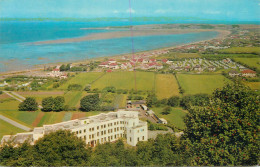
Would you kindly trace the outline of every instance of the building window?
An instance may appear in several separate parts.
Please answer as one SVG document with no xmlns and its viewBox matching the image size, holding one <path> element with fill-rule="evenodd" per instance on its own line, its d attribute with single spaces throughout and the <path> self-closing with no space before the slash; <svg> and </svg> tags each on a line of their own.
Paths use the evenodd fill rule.
<svg viewBox="0 0 260 167">
<path fill-rule="evenodd" d="M 91 132 L 91 128 L 89 128 L 90 133 Z"/>
<path fill-rule="evenodd" d="M 143 135 L 142 140 L 144 140 L 144 136 Z"/>
<path fill-rule="evenodd" d="M 93 126 L 92 131 L 94 131 L 94 127 Z"/>
<path fill-rule="evenodd" d="M 111 136 L 111 141 L 113 138 L 113 136 Z"/>
<path fill-rule="evenodd" d="M 106 141 L 106 137 L 104 137 L 104 141 Z"/>
<path fill-rule="evenodd" d="M 99 136 L 99 132 L 97 132 L 97 136 Z"/>
<path fill-rule="evenodd" d="M 112 126 L 112 123 L 109 124 Z"/>
<path fill-rule="evenodd" d="M 132 141 L 131 137 L 129 138 L 130 142 Z"/>
<path fill-rule="evenodd" d="M 114 122 L 114 125 L 116 125 L 116 122 Z"/>
<path fill-rule="evenodd" d="M 104 125 L 104 128 L 106 128 L 106 125 Z"/>
<path fill-rule="evenodd" d="M 116 140 L 117 137 L 116 134 L 115 136 L 114 134 Z"/>
<path fill-rule="evenodd" d="M 89 139 L 91 139 L 91 135 L 89 135 Z"/>
<path fill-rule="evenodd" d="M 106 134 L 106 130 L 105 129 L 104 134 Z"/>
<path fill-rule="evenodd" d="M 139 137 L 138 136 L 137 141 L 139 141 Z"/>
<path fill-rule="evenodd" d="M 99 126 L 97 126 L 97 130 L 99 130 Z"/>
<path fill-rule="evenodd" d="M 114 132 L 116 132 L 116 128 L 114 128 Z"/>
<path fill-rule="evenodd" d="M 76 131 L 76 134 L 78 134 L 78 131 Z"/>
<path fill-rule="evenodd" d="M 111 129 L 111 133 L 113 133 L 113 129 Z"/>
<path fill-rule="evenodd" d="M 117 126 L 119 123 L 119 121 L 117 121 Z"/>
<path fill-rule="evenodd" d="M 103 138 L 101 138 L 101 142 L 103 142 Z"/>
<path fill-rule="evenodd" d="M 79 133 L 81 134 L 82 132 L 80 129 Z"/>
<path fill-rule="evenodd" d="M 117 127 L 117 131 L 119 131 L 119 127 Z"/>
<path fill-rule="evenodd" d="M 84 140 L 86 140 L 86 134 L 84 137 Z"/>
<path fill-rule="evenodd" d="M 101 125 L 101 129 L 103 129 L 103 125 Z"/>
<path fill-rule="evenodd" d="M 101 131 L 101 135 L 103 135 L 103 131 Z"/>
<path fill-rule="evenodd" d="M 92 138 L 94 138 L 94 134 L 92 134 Z"/>
<path fill-rule="evenodd" d="M 84 133 L 86 133 L 86 129 L 84 129 Z"/>
</svg>

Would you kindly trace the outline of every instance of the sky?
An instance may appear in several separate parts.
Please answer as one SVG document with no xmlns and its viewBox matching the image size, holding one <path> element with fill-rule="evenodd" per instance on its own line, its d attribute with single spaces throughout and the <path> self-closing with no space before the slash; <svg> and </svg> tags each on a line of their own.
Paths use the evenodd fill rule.
<svg viewBox="0 0 260 167">
<path fill-rule="evenodd" d="M 129 17 L 130 8 L 129 1 L 131 5 L 131 13 L 133 17 L 158 17 L 162 16 L 173 17 L 188 17 L 204 19 L 223 20 L 250 21 L 260 21 L 260 0 L 0 0 L 0 17 L 2 18 L 6 17 L 13 18 L 67 18 L 65 17 L 79 18 L 114 17 Z"/>
</svg>

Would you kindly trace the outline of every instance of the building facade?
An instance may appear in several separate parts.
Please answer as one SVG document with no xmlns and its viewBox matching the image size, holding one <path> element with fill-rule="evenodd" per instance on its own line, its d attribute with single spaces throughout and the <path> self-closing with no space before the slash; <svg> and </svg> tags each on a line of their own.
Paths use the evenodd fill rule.
<svg viewBox="0 0 260 167">
<path fill-rule="evenodd" d="M 25 140 L 29 140 L 32 144 L 40 138 L 47 134 L 61 129 L 65 130 L 69 130 L 75 133 L 78 137 L 82 139 L 89 145 L 93 147 L 99 143 L 101 144 L 107 142 L 113 142 L 121 138 L 125 138 L 128 144 L 135 147 L 138 141 L 147 141 L 148 135 L 147 122 L 141 121 L 138 116 L 138 112 L 132 111 L 118 110 L 120 111 L 114 112 L 104 113 L 94 116 L 87 117 L 59 123 L 50 125 L 45 125 L 42 127 L 33 128 L 35 129 L 31 132 L 23 133 L 19 133 L 13 136 L 7 135 L 2 138 L 1 143 L 13 139 L 17 143 L 21 143 L 25 141 Z"/>
</svg>

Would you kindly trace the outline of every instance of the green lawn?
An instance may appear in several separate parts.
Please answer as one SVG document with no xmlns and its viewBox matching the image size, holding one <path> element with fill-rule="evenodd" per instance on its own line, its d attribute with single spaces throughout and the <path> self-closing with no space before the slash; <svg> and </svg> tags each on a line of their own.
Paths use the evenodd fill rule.
<svg viewBox="0 0 260 167">
<path fill-rule="evenodd" d="M 205 93 L 210 94 L 217 88 L 222 88 L 225 84 L 226 83 L 230 83 L 231 81 L 227 79 L 223 76 L 221 75 L 207 75 L 189 74 L 177 74 L 177 78 L 181 86 L 184 90 L 186 92 L 183 94 L 192 94 Z"/>
<path fill-rule="evenodd" d="M 245 81 L 242 83 L 254 90 L 259 90 L 260 88 L 260 82 L 247 82 Z"/>
<path fill-rule="evenodd" d="M 86 85 L 91 83 L 101 76 L 103 75 L 103 73 L 91 72 L 87 73 L 83 72 L 85 73 L 81 73 L 72 78 L 67 82 L 60 86 L 58 89 L 67 90 L 68 86 L 71 84 L 78 84 L 82 86 L 84 88 Z"/>
<path fill-rule="evenodd" d="M 172 111 L 169 113 L 171 114 L 165 115 L 160 114 L 163 112 L 163 108 L 152 108 L 152 109 L 159 118 L 163 118 L 167 120 L 169 122 L 173 124 L 177 127 L 181 129 L 184 129 L 185 127 L 184 118 L 187 113 L 188 112 L 180 108 L 172 108 Z"/>
<path fill-rule="evenodd" d="M 6 135 L 13 135 L 17 133 L 23 132 L 25 131 L 21 129 L 14 126 L 13 125 L 6 122 L 0 119 L 0 138 L 1 140 L 3 136 Z"/>
<path fill-rule="evenodd" d="M 0 100 L 0 112 L 3 111 L 17 111 L 18 109 L 18 105 L 19 107 L 20 102 L 12 98 L 8 98 L 10 97 L 3 99 Z"/>
<path fill-rule="evenodd" d="M 71 107 L 75 107 L 77 106 L 79 102 L 82 97 L 83 93 L 82 91 L 68 91 L 70 92 L 66 92 L 64 96 L 65 100 L 65 103 Z"/>
<path fill-rule="evenodd" d="M 168 98 L 172 96 L 178 96 L 179 94 L 178 84 L 175 78 L 172 74 L 157 74 L 156 77 L 156 94 L 159 99 Z"/>
<path fill-rule="evenodd" d="M 259 55 L 260 51 L 260 47 L 231 47 L 233 48 L 224 49 L 219 51 L 219 52 L 224 53 L 258 53 Z"/>
<path fill-rule="evenodd" d="M 244 63 L 251 67 L 256 67 L 259 71 L 260 69 L 260 58 L 235 58 L 235 61 Z"/>
<path fill-rule="evenodd" d="M 134 72 L 110 72 L 112 73 L 107 73 L 107 74 L 95 82 L 91 87 L 93 89 L 95 88 L 102 89 L 109 86 L 113 86 L 117 89 L 129 89 L 127 90 L 134 89 L 135 87 L 135 76 Z M 136 84 L 137 90 L 153 90 L 154 88 L 154 82 L 155 74 L 151 72 L 136 72 Z"/>
</svg>

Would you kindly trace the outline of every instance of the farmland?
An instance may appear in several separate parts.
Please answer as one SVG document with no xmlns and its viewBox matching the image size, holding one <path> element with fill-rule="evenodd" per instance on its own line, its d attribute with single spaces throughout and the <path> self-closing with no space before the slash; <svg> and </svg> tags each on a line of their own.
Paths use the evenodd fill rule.
<svg viewBox="0 0 260 167">
<path fill-rule="evenodd" d="M 218 51 L 221 53 L 255 53 L 260 54 L 260 47 L 233 47 L 231 48 L 225 49 Z"/>
<path fill-rule="evenodd" d="M 135 82 L 134 78 L 135 76 L 134 72 L 114 72 L 112 73 L 108 73 L 98 80 L 92 85 L 91 86 L 92 89 L 98 88 L 100 90 L 106 87 L 111 86 L 112 86 L 118 89 L 126 89 L 130 90 L 135 88 Z M 150 91 L 154 89 L 154 80 L 155 74 L 151 72 L 136 72 L 136 82 L 137 90 L 148 90 Z"/>
<path fill-rule="evenodd" d="M 16 127 L 0 119 L 0 139 L 5 135 L 9 135 L 18 133 L 23 132 L 24 132 L 23 130 Z"/>
<path fill-rule="evenodd" d="M 94 73 L 82 73 L 78 74 L 74 77 L 72 78 L 67 82 L 61 86 L 60 85 L 59 89 L 64 90 L 66 90 L 70 84 L 78 84 L 82 86 L 84 88 L 86 85 L 91 83 L 103 75 L 103 73 L 96 73 L 92 72 Z"/>
<path fill-rule="evenodd" d="M 216 88 L 220 88 L 224 86 L 225 82 L 226 83 L 232 82 L 224 77 L 225 76 L 219 75 L 207 75 L 189 74 L 177 74 L 177 77 L 179 82 L 181 86 L 184 90 L 185 91 L 184 94 L 192 94 L 205 93 L 209 94 L 213 92 Z"/>
<path fill-rule="evenodd" d="M 248 65 L 250 67 L 256 67 L 259 71 L 260 69 L 260 58 L 235 58 L 235 60 L 239 62 L 243 62 L 243 63 Z"/>
<path fill-rule="evenodd" d="M 152 108 L 152 109 L 159 118 L 163 118 L 167 120 L 169 122 L 173 124 L 177 127 L 181 129 L 184 129 L 185 126 L 184 119 L 183 119 L 187 113 L 188 112 L 180 108 L 172 108 L 172 111 L 169 113 L 171 114 L 165 115 L 160 114 L 163 112 L 163 108 Z"/>
<path fill-rule="evenodd" d="M 156 77 L 156 94 L 158 98 L 159 99 L 168 98 L 172 96 L 177 96 L 179 95 L 178 84 L 175 78 L 172 74 L 157 74 Z"/>
<path fill-rule="evenodd" d="M 164 59 L 175 59 L 190 58 L 198 58 L 201 56 L 197 53 L 182 53 L 174 52 L 170 52 L 168 53 L 160 56 L 157 58 Z"/>
</svg>

